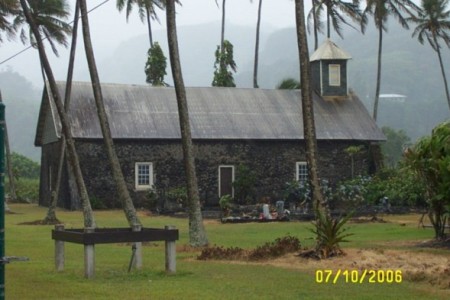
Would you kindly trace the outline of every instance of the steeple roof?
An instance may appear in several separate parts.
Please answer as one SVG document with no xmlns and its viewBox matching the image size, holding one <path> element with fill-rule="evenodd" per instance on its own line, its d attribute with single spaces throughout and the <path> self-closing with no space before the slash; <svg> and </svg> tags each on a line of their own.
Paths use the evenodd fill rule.
<svg viewBox="0 0 450 300">
<path fill-rule="evenodd" d="M 329 39 L 325 39 L 327 40 L 311 55 L 310 59 L 311 63 L 312 61 L 325 60 L 337 60 L 335 59 L 346 60 L 351 59 L 351 57 L 348 53 L 341 49 L 333 42 Z"/>
</svg>

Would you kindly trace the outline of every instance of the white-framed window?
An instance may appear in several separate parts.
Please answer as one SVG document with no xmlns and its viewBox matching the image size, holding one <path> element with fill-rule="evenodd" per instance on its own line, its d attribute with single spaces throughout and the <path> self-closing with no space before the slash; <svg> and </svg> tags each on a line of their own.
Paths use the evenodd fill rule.
<svg viewBox="0 0 450 300">
<path fill-rule="evenodd" d="M 308 179 L 308 171 L 307 162 L 301 161 L 303 162 L 296 162 L 296 180 L 300 182 L 306 183 Z"/>
<path fill-rule="evenodd" d="M 329 85 L 332 86 L 339 86 L 341 85 L 340 66 L 339 64 L 330 64 L 329 67 Z"/>
<path fill-rule="evenodd" d="M 136 190 L 142 190 L 149 189 L 152 187 L 153 183 L 153 164 L 150 162 L 136 162 L 135 165 L 135 186 Z"/>
</svg>

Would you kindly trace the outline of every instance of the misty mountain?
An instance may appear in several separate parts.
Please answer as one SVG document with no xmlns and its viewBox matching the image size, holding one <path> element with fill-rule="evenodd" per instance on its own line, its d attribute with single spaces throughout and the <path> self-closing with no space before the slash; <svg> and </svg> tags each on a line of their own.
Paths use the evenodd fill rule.
<svg viewBox="0 0 450 300">
<path fill-rule="evenodd" d="M 449 110 L 446 100 L 442 77 L 436 53 L 427 45 L 420 45 L 416 39 L 411 37 L 412 30 L 405 30 L 393 21 L 388 27 L 389 31 L 384 34 L 381 94 L 401 94 L 406 96 L 406 101 L 402 103 L 380 99 L 378 124 L 382 126 L 386 125 L 398 129 L 404 129 L 413 140 L 429 133 L 435 125 L 449 118 Z M 10 70 L 0 73 L 0 85 L 7 108 L 7 117 L 11 128 L 12 142 L 14 150 L 36 159 L 40 156 L 33 144 L 41 92 L 37 91 L 25 78 Z M 178 27 L 178 35 L 183 74 L 186 86 L 211 86 L 214 68 L 214 54 L 220 39 L 220 21 L 206 24 Z M 370 26 L 364 35 L 351 28 L 344 28 L 344 40 L 332 33 L 332 40 L 353 57 L 349 62 L 349 85 L 359 96 L 371 113 L 373 108 L 373 98 L 375 93 L 378 34 L 374 26 Z M 259 84 L 261 88 L 275 88 L 280 81 L 286 78 L 299 78 L 298 50 L 295 28 L 274 29 L 262 24 L 260 45 Z M 149 44 L 147 34 L 128 39 L 115 49 L 111 49 L 106 57 L 97 57 L 100 79 L 104 82 L 136 84 L 145 84 L 144 66 L 146 61 Z M 226 38 L 234 44 L 234 56 L 238 69 L 234 79 L 238 87 L 252 88 L 255 28 L 251 26 L 238 26 L 227 23 Z M 166 31 L 154 31 L 154 40 L 159 42 L 168 57 Z M 76 80 L 88 81 L 89 77 L 87 69 L 82 62 L 77 62 Z M 450 51 L 443 47 L 443 57 L 447 74 L 450 74 Z M 172 76 L 168 66 L 166 82 L 172 85 Z M 59 64 L 54 68 L 65 68 L 64 64 Z M 311 54 L 313 45 L 310 39 L 309 44 Z M 320 42 L 325 40 L 322 34 Z"/>
<path fill-rule="evenodd" d="M 33 85 L 25 78 L 19 74 L 9 69 L 0 73 L 0 87 L 3 101 L 6 107 L 5 112 L 9 138 L 12 151 L 17 152 L 31 158 L 36 161 L 40 160 L 40 149 L 33 146 L 40 104 L 41 92 L 33 87 Z"/>
</svg>

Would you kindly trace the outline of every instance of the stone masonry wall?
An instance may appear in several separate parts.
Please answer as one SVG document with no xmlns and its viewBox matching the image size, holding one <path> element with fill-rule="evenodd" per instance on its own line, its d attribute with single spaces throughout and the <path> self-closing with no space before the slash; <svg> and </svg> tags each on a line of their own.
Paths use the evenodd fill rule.
<svg viewBox="0 0 450 300">
<path fill-rule="evenodd" d="M 273 200 L 280 199 L 285 183 L 294 180 L 296 162 L 305 160 L 305 144 L 301 141 L 194 141 L 198 181 L 201 199 L 205 204 L 210 206 L 218 204 L 218 165 L 234 165 L 236 173 L 239 164 L 245 165 L 257 174 L 256 189 L 258 198 L 268 196 Z M 158 140 L 154 141 L 121 140 L 115 141 L 116 149 L 128 186 L 136 206 L 141 207 L 147 196 L 148 191 L 136 191 L 135 186 L 135 162 L 153 162 L 154 184 L 166 189 L 184 186 L 185 179 L 181 143 L 177 141 Z M 118 200 L 107 157 L 102 141 L 98 140 L 78 140 L 76 144 L 87 188 L 90 196 L 99 199 L 110 207 L 120 207 Z M 318 141 L 320 178 L 329 180 L 332 185 L 351 176 L 351 159 L 343 150 L 352 145 L 364 145 L 364 150 L 354 157 L 355 175 L 367 174 L 368 166 L 367 143 L 363 143 L 340 141 Z M 67 184 L 63 184 L 61 189 L 62 195 L 67 195 Z M 43 147 L 43 157 L 49 157 L 44 152 L 48 149 Z M 41 192 L 41 197 L 46 197 L 45 192 Z"/>
</svg>

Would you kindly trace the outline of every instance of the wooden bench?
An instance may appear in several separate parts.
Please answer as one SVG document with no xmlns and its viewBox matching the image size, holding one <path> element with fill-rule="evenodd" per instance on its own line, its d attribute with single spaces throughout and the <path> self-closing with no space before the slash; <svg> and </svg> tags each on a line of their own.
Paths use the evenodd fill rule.
<svg viewBox="0 0 450 300">
<path fill-rule="evenodd" d="M 179 237 L 179 231 L 173 226 L 167 226 L 163 229 L 153 228 L 143 228 L 139 225 L 132 228 L 96 228 L 74 229 L 65 229 L 63 224 L 57 224 L 52 232 L 52 239 L 55 240 L 55 266 L 58 272 L 64 270 L 64 263 L 65 259 L 64 250 L 64 242 L 70 242 L 84 245 L 84 256 L 85 278 L 93 278 L 95 273 L 95 244 L 118 243 L 134 243 L 133 247 L 134 255 L 133 266 L 138 269 L 142 268 L 142 242 L 159 241 L 165 241 L 165 264 L 166 272 L 171 273 L 176 273 L 176 247 L 175 242 Z"/>
</svg>

